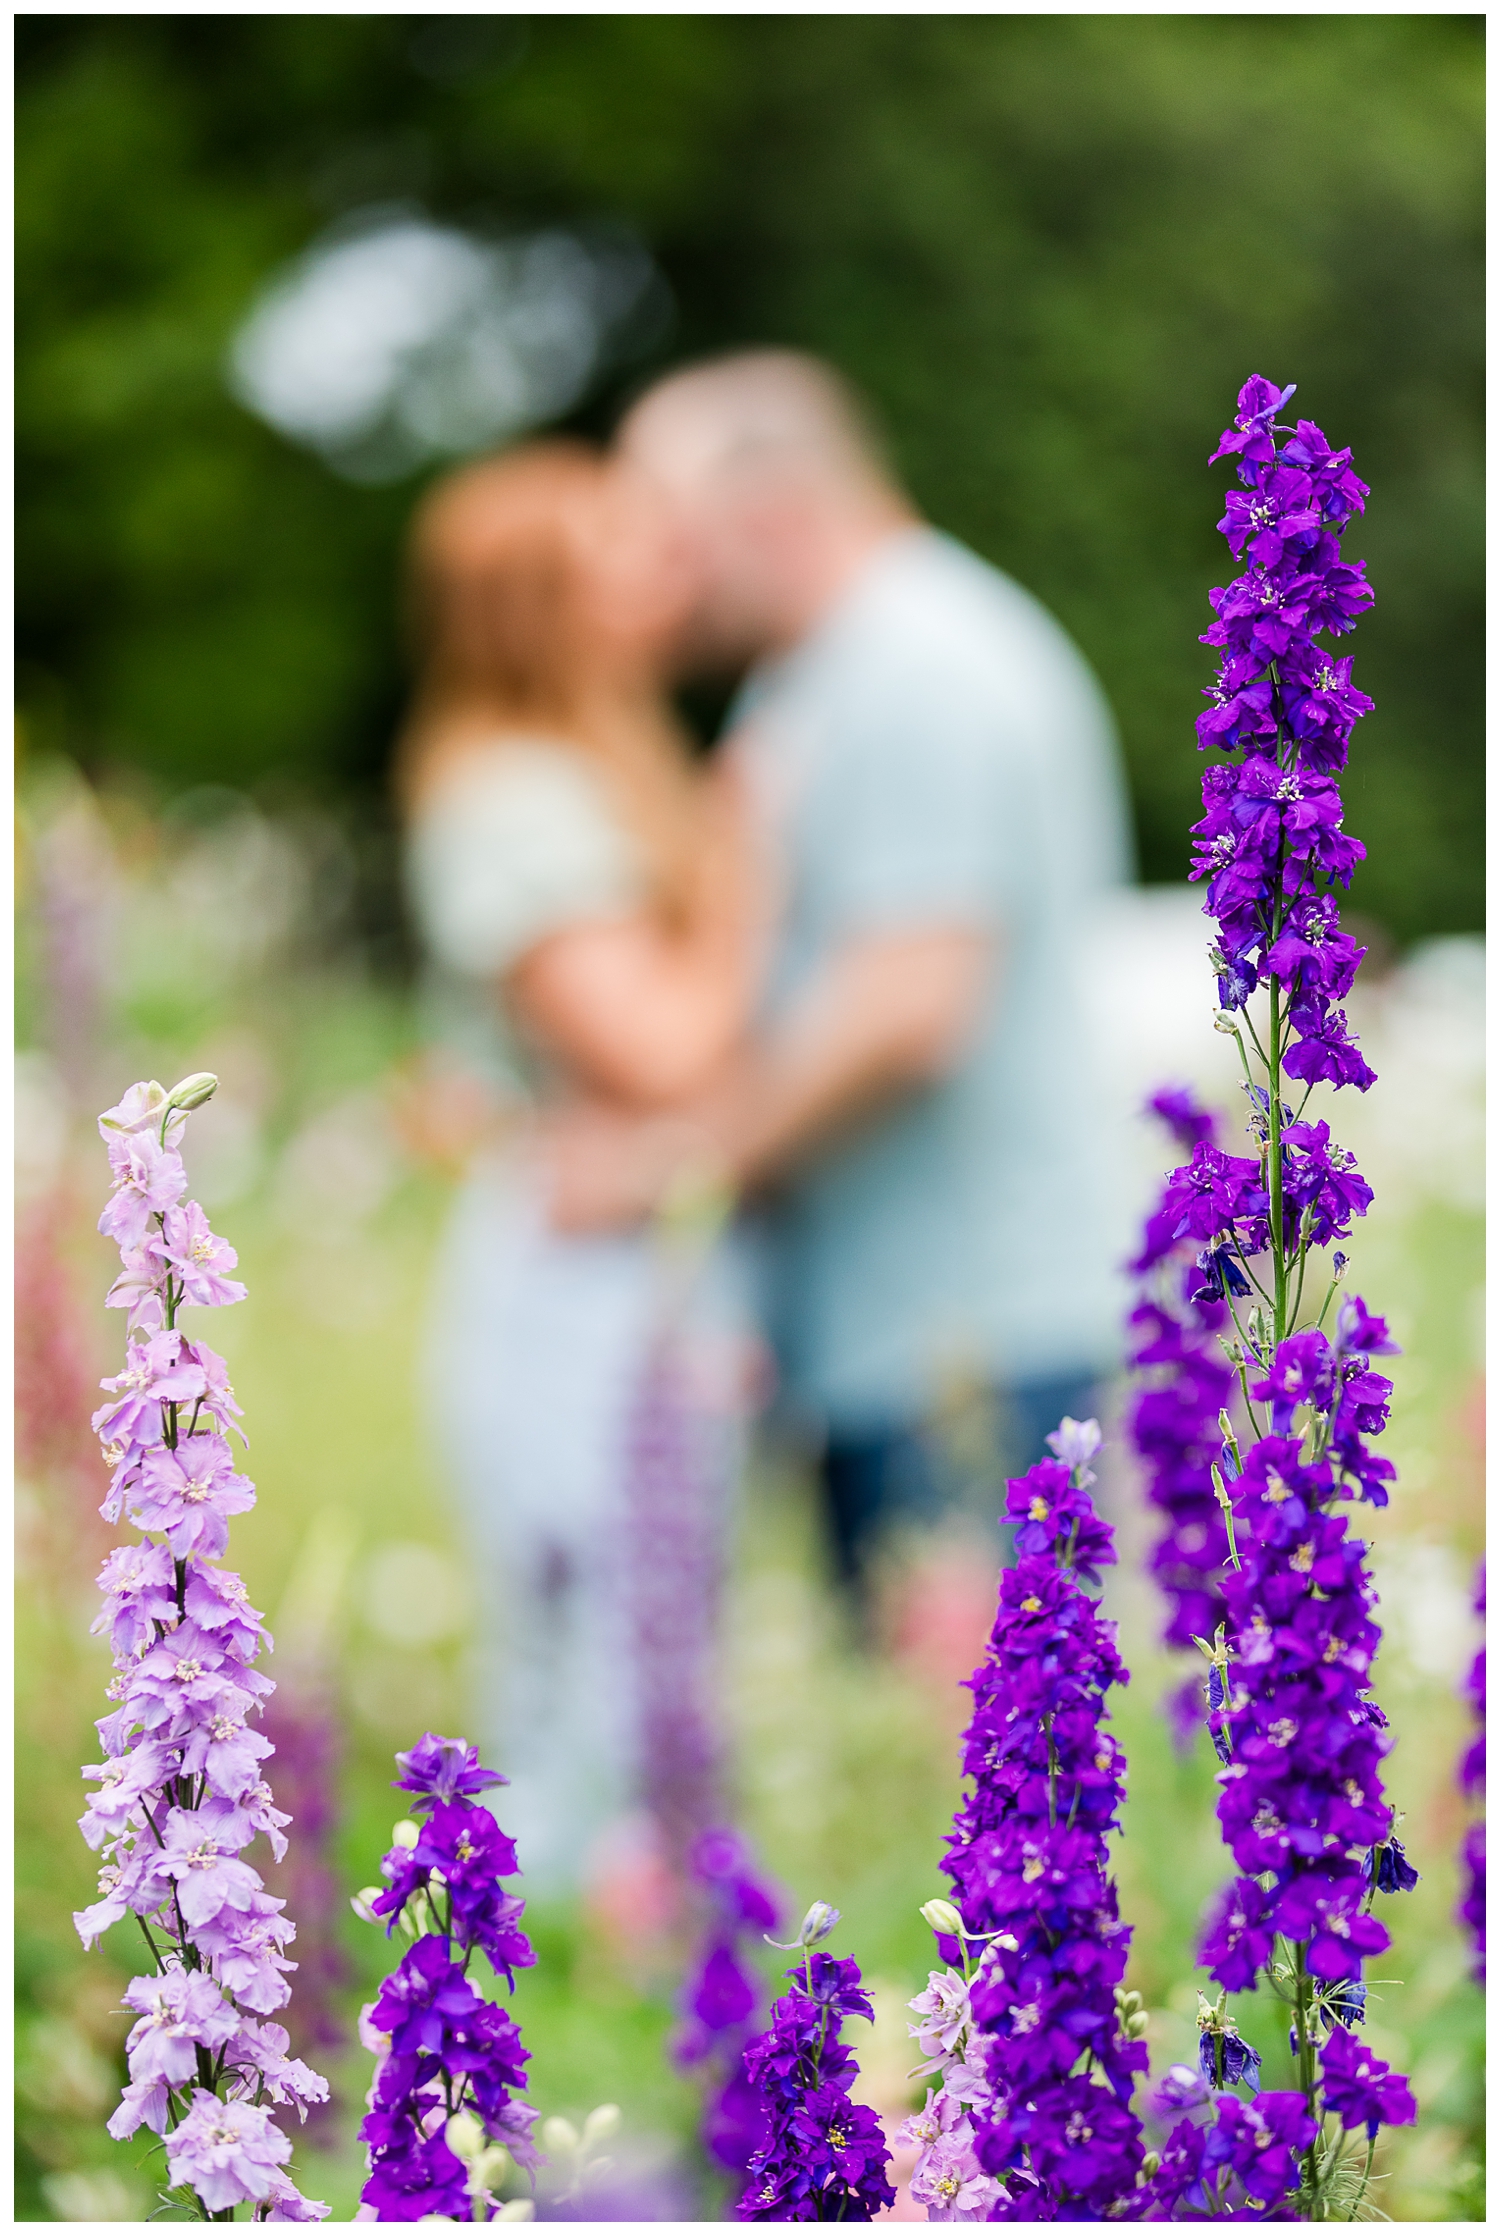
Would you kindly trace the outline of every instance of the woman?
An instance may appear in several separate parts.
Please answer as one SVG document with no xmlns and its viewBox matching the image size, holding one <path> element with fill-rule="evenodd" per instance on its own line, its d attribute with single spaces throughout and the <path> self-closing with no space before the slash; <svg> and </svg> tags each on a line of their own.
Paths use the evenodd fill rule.
<svg viewBox="0 0 1500 2236">
<path fill-rule="evenodd" d="M 579 445 L 546 442 L 458 471 L 428 496 L 415 525 L 411 582 L 422 674 L 399 758 L 410 898 L 433 965 L 432 994 L 440 1034 L 487 1083 L 494 1117 L 458 1198 L 441 1263 L 431 1357 L 432 1392 L 477 1560 L 488 1721 L 513 1787 L 506 1804 L 532 1892 L 570 1892 L 600 1831 L 629 1806 L 639 1780 L 624 1472 L 633 1408 L 672 1287 L 651 1234 L 569 1239 L 550 1231 L 534 1114 L 575 1096 L 670 1114 L 728 1055 L 748 1012 L 754 964 L 752 881 L 728 784 L 695 768 L 665 711 L 657 680 L 664 649 L 681 618 L 683 579 L 647 490 Z M 722 1513 L 729 1489 L 740 1325 L 723 1256 L 714 1252 L 693 1296 L 693 1399 L 720 1427 L 704 1494 Z"/>
</svg>

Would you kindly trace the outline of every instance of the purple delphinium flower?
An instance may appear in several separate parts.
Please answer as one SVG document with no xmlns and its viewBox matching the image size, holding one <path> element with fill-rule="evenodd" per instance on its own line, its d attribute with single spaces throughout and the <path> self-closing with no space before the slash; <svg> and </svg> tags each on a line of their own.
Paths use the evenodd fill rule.
<svg viewBox="0 0 1500 2236">
<path fill-rule="evenodd" d="M 368 1889 L 353 1904 L 360 1916 L 385 1921 L 388 1936 L 398 1924 L 413 1943 L 361 2018 L 361 2038 L 376 2051 L 376 2067 L 360 2134 L 368 2149 L 369 2174 L 361 2194 L 362 2217 L 395 2220 L 492 2218 L 493 2202 L 483 2190 L 473 2199 L 470 2165 L 449 2146 L 447 2122 L 462 2111 L 478 2120 L 489 2145 L 501 2147 L 529 2173 L 541 2162 L 529 2136 L 536 2114 L 522 2099 L 528 2054 L 508 2013 L 477 1990 L 468 1975 L 479 1953 L 514 1986 L 514 1971 L 536 1961 L 519 1923 L 524 1904 L 501 1884 L 518 1870 L 515 1848 L 477 1794 L 507 1781 L 483 1767 L 470 1743 L 429 1734 L 397 1759 L 398 1789 L 415 1794 L 425 1821 L 397 1824 L 395 1842 L 381 1864 L 385 1890 Z"/>
<path fill-rule="evenodd" d="M 1322 2049 L 1322 2087 L 1324 2108 L 1339 2117 L 1345 2130 L 1364 2126 L 1372 2143 L 1379 2126 L 1415 2123 L 1418 2109 L 1408 2083 L 1343 2027 L 1333 2026 Z"/>
<path fill-rule="evenodd" d="M 1486 1979 L 1486 1830 L 1483 1815 L 1465 1831 L 1460 1858 L 1464 1884 L 1457 1915 L 1472 1939 L 1474 1953 L 1473 1976 L 1481 1986 Z M 1483 1802 L 1486 1770 L 1486 1696 L 1485 1651 L 1482 1643 L 1466 1676 L 1463 1692 L 1477 1723 L 1477 1731 L 1459 1766 L 1459 1785 L 1466 1797 Z M 1482 1623 L 1486 1612 L 1485 1566 L 1481 1561 L 1476 1578 L 1474 1608 Z"/>
<path fill-rule="evenodd" d="M 263 2017 L 288 2002 L 290 1961 L 280 1951 L 295 1929 L 241 1852 L 262 1832 L 279 1860 L 288 1845 L 263 1770 L 273 1748 L 254 1722 L 274 1686 L 252 1666 L 269 1640 L 239 1578 L 218 1566 L 230 1516 L 254 1504 L 253 1486 L 233 1468 L 227 1432 L 235 1407 L 221 1358 L 176 1328 L 182 1304 L 234 1302 L 244 1289 L 220 1278 L 234 1254 L 212 1234 L 198 1206 L 179 1204 L 187 1179 L 178 1150 L 187 1113 L 214 1092 L 212 1075 L 194 1075 L 169 1094 L 156 1083 L 138 1083 L 100 1122 L 116 1184 L 100 1228 L 120 1241 L 127 1272 L 108 1301 L 130 1307 L 126 1367 L 103 1383 L 111 1401 L 94 1416 L 113 1481 L 102 1511 L 113 1522 L 123 1510 L 146 1536 L 109 1554 L 98 1579 L 104 1602 L 93 1629 L 110 1637 L 116 1672 L 108 1693 L 116 1705 L 98 1724 L 104 1759 L 82 1773 L 98 1785 L 79 1824 L 102 1861 L 98 1901 L 74 1917 L 85 1946 L 133 1912 L 155 1968 L 128 1988 L 124 2002 L 138 2016 L 127 2041 L 128 2084 L 108 2131 L 122 2139 L 144 2125 L 164 2140 L 168 2183 L 206 2219 L 248 2204 L 257 2220 L 321 2220 L 329 2209 L 302 2198 L 284 2171 L 292 2147 L 269 2107 L 294 2104 L 301 2116 L 327 2098 L 327 2082 L 288 2052 L 287 2032 Z"/>
<path fill-rule="evenodd" d="M 1175 2064 L 1169 2068 L 1152 2095 L 1152 2109 L 1159 2114 L 1199 2107 L 1207 2103 L 1210 2091 L 1200 2069 L 1182 2064 Z"/>
<path fill-rule="evenodd" d="M 1304 2217 L 1300 2167 L 1318 2131 L 1304 2097 L 1297 2091 L 1261 2091 L 1248 2103 L 1227 2093 L 1211 2099 L 1212 2120 L 1206 2124 L 1186 2120 L 1171 2132 L 1154 2175 L 1138 2190 L 1128 2217 L 1145 2221 L 1185 2219 L 1275 2219 Z"/>
<path fill-rule="evenodd" d="M 780 1925 L 781 1898 L 755 1871 L 746 1843 L 729 1828 L 713 1828 L 700 1835 L 687 1853 L 690 1880 L 705 1920 L 699 1945 L 682 1992 L 683 2021 L 672 2048 L 678 2064 L 701 2071 L 705 2091 L 701 2136 L 709 2160 L 742 2182 L 754 2154 L 766 2140 L 766 2119 L 760 2096 L 745 2072 L 743 2055 L 764 2005 L 759 1974 L 747 1963 L 748 1943 Z"/>
<path fill-rule="evenodd" d="M 1383 1320 L 1352 1296 L 1327 1321 L 1348 1261 L 1336 1248 L 1372 1200 L 1367 1182 L 1308 1106 L 1313 1091 L 1374 1083 L 1341 1009 L 1364 952 L 1339 926 L 1338 901 L 1365 849 L 1344 833 L 1339 781 L 1354 723 L 1371 703 L 1353 686 L 1351 662 L 1318 640 L 1347 633 L 1372 600 L 1360 564 L 1344 561 L 1340 539 L 1369 492 L 1311 422 L 1279 423 L 1286 394 L 1255 378 L 1215 456 L 1236 458 L 1239 483 L 1220 526 L 1248 570 L 1210 598 L 1217 618 L 1204 637 L 1223 657 L 1198 738 L 1217 757 L 1205 772 L 1193 876 L 1205 880 L 1220 1008 L 1217 1024 L 1239 1050 L 1248 1105 L 1249 1157 L 1199 1138 L 1168 1183 L 1150 1236 L 1158 1250 L 1193 1248 L 1224 1319 L 1224 1355 L 1239 1385 L 1240 1427 L 1225 1414 L 1210 1473 L 1227 1528 L 1221 1625 L 1198 1639 L 1210 1656 L 1210 1725 L 1220 1759 L 1218 1816 L 1239 1874 L 1212 1908 L 1200 1955 L 1222 1992 L 1205 2039 L 1205 2073 L 1254 2085 L 1223 1997 L 1266 1982 L 1290 2004 L 1297 2090 L 1217 2099 L 1212 2127 L 1175 2131 L 1150 2190 L 1147 2217 L 1245 2210 L 1320 2218 L 1346 2145 L 1332 2118 L 1370 2068 L 1349 2031 L 1364 2015 L 1363 1965 L 1390 1943 L 1372 1904 L 1415 1883 L 1380 1776 L 1392 1736 L 1369 1688 L 1380 1635 L 1364 1546 L 1335 1508 L 1343 1499 L 1384 1506 L 1395 1470 L 1369 1446 L 1386 1425 L 1392 1385 L 1371 1363 L 1395 1351 Z M 1382 2117 L 1409 2117 L 1406 2084 L 1380 2070 Z"/>
<path fill-rule="evenodd" d="M 677 1330 L 669 1324 L 649 1349 L 627 1424 L 625 1463 L 629 1529 L 628 1600 L 637 1700 L 637 1739 L 642 1799 L 659 1829 L 672 1869 L 683 1873 L 692 1842 L 723 1820 L 722 1747 L 714 1688 L 715 1647 L 722 1576 L 721 1504 L 714 1492 L 723 1430 L 695 1397 Z"/>
<path fill-rule="evenodd" d="M 839 2031 L 844 2016 L 874 2017 L 854 1958 L 837 1959 L 813 1948 L 839 1914 L 818 1903 L 807 1914 L 798 1943 L 799 1960 L 786 1976 L 795 1986 L 774 2004 L 770 2027 L 743 2052 L 744 2073 L 759 2099 L 767 2133 L 751 2158 L 736 2214 L 741 2221 L 870 2221 L 896 2198 L 888 2176 L 889 2154 L 878 2115 L 851 2100 L 847 2089 L 858 2068 Z"/>
<path fill-rule="evenodd" d="M 1105 1727 L 1107 1691 L 1126 1680 L 1113 1633 L 1080 1581 L 1114 1561 L 1113 1535 L 1091 1505 L 1081 1447 L 1059 1435 L 1074 1461 L 1044 1460 L 1007 1486 L 1007 1515 L 1019 1523 L 1017 1565 L 1001 1572 L 998 1610 L 985 1660 L 969 1681 L 976 1703 L 963 1743 L 963 1769 L 972 1787 L 959 1809 L 945 1860 L 964 1934 L 939 1932 L 939 1951 L 953 1964 L 984 1946 L 969 1992 L 974 2032 L 966 2059 L 989 2086 L 972 2113 L 979 2165 L 1007 2187 L 990 2211 L 993 2218 L 1095 2217 L 1133 2189 L 1142 2157 L 1140 2124 L 1128 2107 L 1147 2053 L 1121 1999 L 1130 1930 L 1120 1922 L 1106 1845 L 1123 1801 L 1125 1756 Z"/>
<path fill-rule="evenodd" d="M 423 1816 L 439 1805 L 469 1801 L 478 1794 L 509 1782 L 502 1774 L 485 1768 L 479 1763 L 478 1749 L 465 1740 L 449 1740 L 427 1733 L 414 1749 L 397 1753 L 395 1760 L 402 1777 L 393 1782 L 397 1789 L 413 1795 L 416 1815 Z"/>
<path fill-rule="evenodd" d="M 1163 1641 L 1171 1650 L 1190 1651 L 1196 1640 L 1211 1638 L 1224 1618 L 1222 1573 L 1227 1554 L 1227 1531 L 1212 1475 L 1224 1439 L 1219 1422 L 1235 1391 L 1234 1371 L 1225 1358 L 1222 1337 L 1232 1324 L 1227 1299 L 1250 1288 L 1231 1252 L 1177 1236 L 1178 1213 L 1162 1203 L 1148 1216 L 1142 1248 L 1131 1268 L 1141 1286 L 1129 1323 L 1128 1363 L 1134 1372 L 1134 1390 L 1127 1417 L 1128 1433 L 1143 1465 L 1147 1498 L 1160 1515 L 1159 1533 L 1149 1558 L 1149 1569 L 1168 1606 Z M 1151 1099 L 1149 1110 L 1168 1125 L 1180 1148 L 1190 1156 L 1200 1144 L 1214 1147 L 1218 1123 L 1187 1090 L 1164 1090 Z M 1171 1704 L 1174 1736 L 1187 1745 L 1203 1720 L 1203 1684 L 1195 1673 Z"/>
<path fill-rule="evenodd" d="M 1225 2009 L 1225 1998 L 1222 1993 L 1213 2006 L 1199 1995 L 1199 2069 L 1206 2087 L 1219 2091 L 1244 2082 L 1253 2090 L 1258 2088 L 1261 2060 L 1258 2052 L 1239 2035 L 1237 2020 Z"/>
</svg>

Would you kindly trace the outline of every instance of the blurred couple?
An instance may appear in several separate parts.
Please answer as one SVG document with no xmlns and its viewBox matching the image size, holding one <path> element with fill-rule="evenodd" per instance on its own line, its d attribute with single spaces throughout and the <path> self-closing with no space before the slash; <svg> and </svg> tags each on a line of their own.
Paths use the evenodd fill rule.
<svg viewBox="0 0 1500 2236">
<path fill-rule="evenodd" d="M 718 1185 L 743 1215 L 698 1271 L 689 1321 L 699 1404 L 731 1427 L 751 1402 L 745 1340 L 757 1329 L 774 1359 L 775 1407 L 816 1439 L 831 1564 L 857 1601 L 886 1533 L 936 1514 L 945 1494 L 934 1423 L 957 1386 L 987 1393 L 1006 1473 L 1028 1464 L 1063 1412 L 1084 1417 L 1115 1340 L 1081 977 L 1093 904 L 1127 875 L 1126 811 L 1110 717 L 1092 675 L 1057 623 L 1018 585 L 919 519 L 857 401 L 830 368 L 792 353 L 755 351 L 692 366 L 660 381 L 627 414 L 610 453 L 543 441 L 459 470 L 429 493 L 414 527 L 410 589 L 422 670 L 399 759 L 410 899 L 429 958 L 433 1031 L 457 1057 L 432 1114 L 465 1130 L 482 1080 L 486 1111 L 439 1269 L 432 1388 L 475 1552 L 508 1800 L 536 1891 L 566 1891 L 593 1836 L 630 1801 L 631 1715 L 621 1476 L 631 1405 L 662 1318 L 662 1207 Z M 696 758 L 671 712 L 670 687 L 691 676 L 740 679 L 718 750 Z M 734 1435 L 723 1435 L 713 1500 L 721 1530 L 734 1489 Z"/>
</svg>

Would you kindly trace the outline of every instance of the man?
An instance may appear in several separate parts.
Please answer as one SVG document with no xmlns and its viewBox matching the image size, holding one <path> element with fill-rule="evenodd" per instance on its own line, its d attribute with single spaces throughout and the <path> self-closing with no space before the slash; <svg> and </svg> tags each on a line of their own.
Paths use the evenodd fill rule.
<svg viewBox="0 0 1500 2236">
<path fill-rule="evenodd" d="M 607 1130 L 558 1140 L 557 1217 L 582 1226 L 642 1208 L 694 1144 L 765 1208 L 772 1324 L 786 1398 L 824 1432 L 823 1478 L 840 1574 L 858 1583 L 881 1524 L 933 1499 L 924 1424 L 956 1382 L 984 1382 L 999 1396 L 1008 1468 L 1028 1465 L 1063 1412 L 1080 1414 L 1117 1341 L 1094 1088 L 1082 1020 L 1082 961 L 1093 904 L 1128 874 L 1126 811 L 1110 716 L 1089 670 L 1057 624 L 1015 583 L 917 519 L 842 382 L 823 365 L 790 353 L 757 351 L 679 371 L 648 392 L 623 423 L 619 449 L 671 504 L 698 593 L 684 658 L 700 668 L 751 668 L 731 718 L 731 746 L 770 829 L 781 894 L 765 993 L 754 1040 L 685 1130 L 657 1124 L 609 1152 Z"/>
</svg>

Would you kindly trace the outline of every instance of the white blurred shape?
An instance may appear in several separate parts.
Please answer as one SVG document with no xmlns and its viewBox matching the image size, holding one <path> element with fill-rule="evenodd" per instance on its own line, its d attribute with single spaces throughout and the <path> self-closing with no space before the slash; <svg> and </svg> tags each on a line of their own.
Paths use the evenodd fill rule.
<svg viewBox="0 0 1500 2236">
<path fill-rule="evenodd" d="M 1163 1087 L 1191 1086 L 1236 1128 L 1240 1119 L 1239 1066 L 1233 1042 L 1214 1031 L 1215 985 L 1207 954 L 1212 927 L 1202 913 L 1201 891 L 1186 885 L 1124 888 L 1100 903 L 1086 933 L 1085 970 L 1088 1028 L 1101 1063 L 1101 1097 L 1096 1153 L 1110 1171 L 1112 1216 L 1108 1239 L 1116 1264 L 1138 1249 L 1140 1224 L 1166 1170 L 1181 1160 L 1164 1127 L 1144 1112 L 1147 1098 Z"/>
<path fill-rule="evenodd" d="M 374 1549 L 363 1567 L 360 1597 L 367 1629 L 387 1643 L 410 1648 L 431 1647 L 452 1639 L 464 1629 L 471 1609 L 468 1581 L 455 1562 L 437 1549 L 416 1541 L 391 1541 Z"/>
<path fill-rule="evenodd" d="M 1398 1557 L 1383 1563 L 1380 1576 L 1381 1617 L 1386 1631 L 1387 1650 L 1401 1655 L 1423 1676 L 1451 1683 L 1466 1669 L 1478 1642 L 1478 1626 L 1471 1610 L 1469 1580 L 1450 1547 L 1428 1542 L 1405 1542 Z"/>
<path fill-rule="evenodd" d="M 1239 1149 L 1244 1122 L 1239 1065 L 1232 1039 L 1214 1031 L 1215 989 L 1207 954 L 1211 932 L 1198 887 L 1186 886 L 1124 889 L 1102 905 L 1088 931 L 1086 959 L 1089 1023 L 1105 1072 L 1098 1149 L 1111 1168 L 1116 1219 L 1110 1239 L 1120 1258 L 1135 1247 L 1139 1224 L 1165 1168 L 1179 1160 L 1162 1127 L 1141 1113 L 1146 1098 L 1158 1088 L 1190 1084 L 1229 1121 L 1228 1146 Z M 1382 981 L 1357 985 L 1347 1005 L 1350 1023 L 1379 1079 L 1369 1092 L 1318 1090 L 1308 1114 L 1325 1119 L 1374 1185 L 1381 1213 L 1404 1213 L 1429 1200 L 1476 1212 L 1484 1202 L 1485 946 L 1479 936 L 1452 936 L 1418 943 Z"/>
<path fill-rule="evenodd" d="M 42 2193 L 57 2220 L 67 2222 L 108 2223 L 136 2221 L 144 2217 L 142 2198 L 119 2174 L 107 2169 L 88 2171 L 79 2170 L 48 2175 L 41 2180 Z"/>
<path fill-rule="evenodd" d="M 1477 935 L 1436 938 L 1416 945 L 1388 977 L 1365 988 L 1357 981 L 1348 1005 L 1350 1021 L 1379 1079 L 1365 1097 L 1341 1094 L 1334 1120 L 1334 1134 L 1357 1155 L 1383 1203 L 1404 1210 L 1427 1200 L 1478 1213 L 1484 1205 L 1485 942 Z"/>
<path fill-rule="evenodd" d="M 429 457 L 466 453 L 558 416 L 581 396 L 620 325 L 660 282 L 645 250 L 625 240 L 591 243 L 559 229 L 494 243 L 430 221 L 411 209 L 366 210 L 317 242 L 267 286 L 231 344 L 229 371 L 231 389 L 256 414 L 357 481 L 395 480 Z"/>
</svg>

